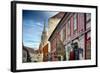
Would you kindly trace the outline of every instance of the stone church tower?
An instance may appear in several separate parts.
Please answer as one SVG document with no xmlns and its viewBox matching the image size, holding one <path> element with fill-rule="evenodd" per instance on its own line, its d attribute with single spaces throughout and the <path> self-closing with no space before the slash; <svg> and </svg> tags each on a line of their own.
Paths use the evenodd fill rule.
<svg viewBox="0 0 100 73">
<path fill-rule="evenodd" d="M 46 23 L 44 23 L 44 26 L 43 31 L 41 37 L 41 42 L 39 46 L 39 48 L 41 51 L 43 47 L 47 44 L 48 40 L 48 34 L 46 28 Z"/>
</svg>

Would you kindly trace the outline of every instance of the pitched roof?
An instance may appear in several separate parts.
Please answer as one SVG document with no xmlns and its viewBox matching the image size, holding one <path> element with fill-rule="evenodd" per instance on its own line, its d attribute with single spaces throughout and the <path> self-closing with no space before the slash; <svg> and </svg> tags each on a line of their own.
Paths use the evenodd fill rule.
<svg viewBox="0 0 100 73">
<path fill-rule="evenodd" d="M 59 12 L 59 13 L 55 15 L 52 17 L 50 18 L 62 18 L 64 16 L 65 12 Z"/>
</svg>

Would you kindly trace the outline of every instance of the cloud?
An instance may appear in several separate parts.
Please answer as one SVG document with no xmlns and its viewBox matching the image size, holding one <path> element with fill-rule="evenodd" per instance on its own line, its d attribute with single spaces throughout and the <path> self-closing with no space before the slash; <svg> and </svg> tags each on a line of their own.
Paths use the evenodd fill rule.
<svg viewBox="0 0 100 73">
<path fill-rule="evenodd" d="M 40 43 L 39 39 L 38 41 L 34 40 L 25 40 L 26 42 L 35 43 Z"/>
<path fill-rule="evenodd" d="M 24 42 L 24 45 L 28 47 L 30 47 L 34 49 L 38 49 L 39 48 L 39 44 L 41 43 L 37 43 L 29 42 Z"/>
<path fill-rule="evenodd" d="M 39 22 L 36 22 L 37 27 L 38 26 L 43 27 L 43 24 Z"/>
</svg>

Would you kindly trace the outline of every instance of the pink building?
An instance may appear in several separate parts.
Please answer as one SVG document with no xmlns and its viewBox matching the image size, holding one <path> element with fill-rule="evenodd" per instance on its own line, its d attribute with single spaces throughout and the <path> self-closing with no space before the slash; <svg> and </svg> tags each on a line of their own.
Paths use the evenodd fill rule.
<svg viewBox="0 0 100 73">
<path fill-rule="evenodd" d="M 89 13 L 77 13 L 67 12 L 58 24 L 57 26 L 51 35 L 49 39 L 49 40 L 51 44 L 51 52 L 54 52 L 52 55 L 58 56 L 57 51 L 58 51 L 57 44 L 57 43 L 61 42 L 59 43 L 62 44 L 62 48 L 59 48 L 62 50 L 66 52 L 66 60 L 70 60 L 70 52 L 74 50 L 73 49 L 71 45 L 73 43 L 77 42 L 78 44 L 78 48 L 81 48 L 82 50 L 83 51 L 79 51 L 78 58 L 79 59 L 91 59 L 91 14 Z M 59 58 L 57 56 L 57 59 L 52 56 L 50 57 L 53 58 L 56 60 Z M 65 55 L 60 54 L 63 56 L 63 59 Z M 64 45 L 64 49 L 63 47 Z"/>
</svg>

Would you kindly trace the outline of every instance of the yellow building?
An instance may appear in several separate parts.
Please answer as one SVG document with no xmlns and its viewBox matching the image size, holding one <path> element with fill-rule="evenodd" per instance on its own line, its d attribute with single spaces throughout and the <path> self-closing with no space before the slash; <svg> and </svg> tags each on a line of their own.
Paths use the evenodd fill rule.
<svg viewBox="0 0 100 73">
<path fill-rule="evenodd" d="M 64 15 L 64 12 L 61 12 L 59 13 L 54 16 L 50 18 L 49 17 L 48 24 L 48 39 L 52 33 L 59 22 Z"/>
</svg>

